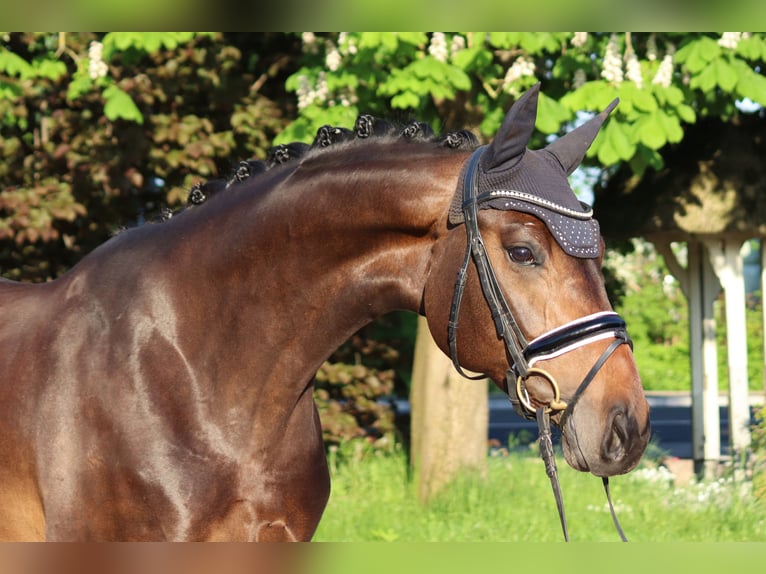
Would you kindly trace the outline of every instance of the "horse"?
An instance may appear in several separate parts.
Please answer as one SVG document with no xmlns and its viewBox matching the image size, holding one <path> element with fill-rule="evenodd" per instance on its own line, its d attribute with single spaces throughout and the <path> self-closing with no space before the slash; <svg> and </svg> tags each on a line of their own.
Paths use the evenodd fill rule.
<svg viewBox="0 0 766 574">
<path fill-rule="evenodd" d="M 490 143 L 483 146 L 467 131 L 439 138 L 416 126 L 408 131 L 376 130 L 367 117 L 355 130 L 323 127 L 313 145 L 284 146 L 266 162 L 244 162 L 228 182 L 194 189 L 194 200 L 179 213 L 116 234 L 55 280 L 35 285 L 0 280 L 0 538 L 5 540 L 100 541 L 309 541 L 314 535 L 331 491 L 318 413 L 313 400 L 313 375 L 333 351 L 363 326 L 394 309 L 424 314 L 435 341 L 459 368 L 485 374 L 510 396 L 523 415 L 544 411 L 562 430 L 563 457 L 575 469 L 603 477 L 629 472 L 641 458 L 649 437 L 649 409 L 623 324 L 610 305 L 600 270 L 604 246 L 591 209 L 577 200 L 566 179 L 579 164 L 612 107 L 542 149 L 527 149 L 537 113 L 539 83 L 516 100 Z"/>
</svg>

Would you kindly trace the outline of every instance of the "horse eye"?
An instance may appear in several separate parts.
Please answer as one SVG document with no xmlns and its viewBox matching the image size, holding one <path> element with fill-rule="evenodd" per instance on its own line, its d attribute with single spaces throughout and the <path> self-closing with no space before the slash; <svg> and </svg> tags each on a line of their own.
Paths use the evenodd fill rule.
<svg viewBox="0 0 766 574">
<path fill-rule="evenodd" d="M 536 263 L 536 261 L 532 250 L 527 247 L 521 246 L 515 246 L 508 249 L 509 256 L 513 262 L 522 265 L 531 265 Z"/>
</svg>

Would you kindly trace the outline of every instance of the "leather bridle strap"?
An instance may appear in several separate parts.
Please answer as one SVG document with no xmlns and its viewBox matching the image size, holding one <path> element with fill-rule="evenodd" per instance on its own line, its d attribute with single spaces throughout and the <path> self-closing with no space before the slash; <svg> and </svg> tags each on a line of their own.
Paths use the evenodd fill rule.
<svg viewBox="0 0 766 574">
<path fill-rule="evenodd" d="M 466 376 L 459 363 L 457 349 L 457 332 L 460 307 L 466 282 L 467 270 L 472 258 L 476 266 L 482 290 L 491 313 L 498 338 L 502 339 L 513 362 L 523 374 L 527 375 L 527 363 L 522 350 L 527 344 L 523 334 L 511 312 L 499 286 L 478 227 L 477 179 L 476 174 L 479 159 L 484 148 L 481 147 L 474 151 L 468 162 L 464 180 L 462 203 L 467 239 L 466 254 L 456 280 L 448 326 L 448 338 L 451 358 L 455 367 L 461 375 L 475 379 L 484 378 Z"/>
<path fill-rule="evenodd" d="M 466 378 L 478 380 L 484 375 L 472 376 L 465 373 L 459 362 L 457 348 L 457 333 L 461 303 L 467 280 L 467 273 L 471 259 L 475 263 L 483 294 L 490 310 L 498 337 L 503 340 L 512 365 L 506 374 L 509 397 L 514 405 L 522 404 L 526 410 L 519 413 L 529 418 L 530 414 L 538 420 L 541 454 L 554 492 L 565 541 L 569 539 L 550 432 L 550 412 L 563 411 L 562 419 L 572 412 L 575 404 L 612 354 L 623 344 L 632 344 L 627 334 L 624 321 L 614 312 L 600 312 L 577 320 L 552 330 L 528 344 L 504 297 L 488 256 L 478 225 L 478 207 L 479 203 L 477 169 L 483 148 L 477 148 L 468 160 L 462 192 L 462 204 L 467 240 L 466 253 L 456 279 L 448 325 L 448 341 L 451 359 L 457 371 Z M 549 359 L 596 341 L 607 338 L 614 338 L 582 381 L 569 404 L 560 400 L 558 386 L 553 376 L 541 369 L 532 366 L 537 361 Z M 535 408 L 527 396 L 522 383 L 531 376 L 543 377 L 551 386 L 555 395 L 548 406 Z M 608 478 L 603 481 L 614 523 L 623 541 L 627 541 L 617 519 L 608 489 Z M 516 403 L 511 396 L 512 376 L 516 377 Z"/>
<path fill-rule="evenodd" d="M 539 407 L 536 412 L 536 418 L 538 423 L 540 452 L 545 465 L 546 473 L 551 483 L 563 533 L 564 539 L 568 542 L 569 538 L 562 494 L 558 478 L 557 470 L 553 448 L 549 414 L 544 407 Z"/>
</svg>

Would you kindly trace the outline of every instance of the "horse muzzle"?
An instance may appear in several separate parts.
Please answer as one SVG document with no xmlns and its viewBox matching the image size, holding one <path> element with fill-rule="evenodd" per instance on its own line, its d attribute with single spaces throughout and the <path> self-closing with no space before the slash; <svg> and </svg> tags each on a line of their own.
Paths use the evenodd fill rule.
<svg viewBox="0 0 766 574">
<path fill-rule="evenodd" d="M 603 426 L 598 423 L 599 419 L 598 413 L 583 403 L 572 414 L 568 413 L 561 418 L 562 448 L 565 460 L 573 468 L 602 477 L 607 477 L 626 473 L 635 468 L 644 452 L 650 436 L 649 411 L 647 403 L 636 407 L 614 406 L 604 420 Z"/>
</svg>

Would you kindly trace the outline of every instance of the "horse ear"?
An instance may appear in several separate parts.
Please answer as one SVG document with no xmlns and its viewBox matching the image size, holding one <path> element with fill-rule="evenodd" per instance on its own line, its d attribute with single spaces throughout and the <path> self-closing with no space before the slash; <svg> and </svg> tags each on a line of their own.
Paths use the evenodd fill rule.
<svg viewBox="0 0 766 574">
<path fill-rule="evenodd" d="M 599 131 L 603 123 L 619 102 L 616 97 L 606 109 L 577 128 L 554 141 L 545 148 L 557 158 L 568 176 L 573 173 L 582 161 L 586 153 Z"/>
<path fill-rule="evenodd" d="M 509 110 L 501 126 L 490 145 L 484 153 L 482 160 L 482 167 L 485 172 L 490 171 L 510 168 L 520 160 L 533 133 L 536 119 L 538 97 L 541 83 L 537 83 L 520 97 Z"/>
</svg>

